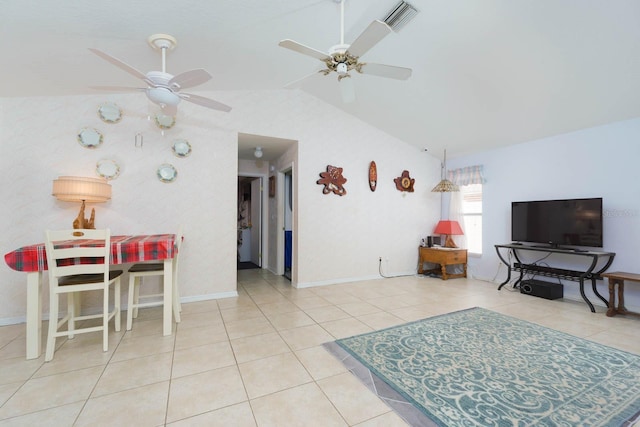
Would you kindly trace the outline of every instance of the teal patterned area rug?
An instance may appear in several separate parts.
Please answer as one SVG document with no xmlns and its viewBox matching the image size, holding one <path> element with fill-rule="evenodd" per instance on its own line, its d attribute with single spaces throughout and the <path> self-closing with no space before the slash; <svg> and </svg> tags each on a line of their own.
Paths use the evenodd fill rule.
<svg viewBox="0 0 640 427">
<path fill-rule="evenodd" d="M 623 426 L 632 425 L 640 413 L 640 356 L 622 351 L 481 308 L 473 308 L 339 340 L 334 342 L 359 362 L 437 426 Z"/>
</svg>

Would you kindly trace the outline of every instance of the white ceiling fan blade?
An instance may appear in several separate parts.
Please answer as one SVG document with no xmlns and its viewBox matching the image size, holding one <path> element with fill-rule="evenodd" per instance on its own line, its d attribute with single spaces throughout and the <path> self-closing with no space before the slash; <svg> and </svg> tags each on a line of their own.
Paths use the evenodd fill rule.
<svg viewBox="0 0 640 427">
<path fill-rule="evenodd" d="M 360 57 L 363 55 L 393 30 L 385 23 L 375 19 L 358 37 L 349 47 L 347 50 L 350 54 L 356 57 Z"/>
<path fill-rule="evenodd" d="M 373 75 L 401 80 L 405 80 L 409 78 L 412 73 L 412 69 L 408 68 L 380 64 L 370 63 L 361 64 L 360 72 L 364 74 Z"/>
<path fill-rule="evenodd" d="M 344 77 L 339 80 L 339 84 L 341 93 L 342 101 L 345 103 L 351 103 L 355 101 L 355 88 L 354 83 L 351 77 Z"/>
<path fill-rule="evenodd" d="M 231 107 L 217 101 L 204 97 L 192 94 L 184 93 L 178 93 L 177 95 L 182 99 L 205 107 L 226 112 L 231 111 Z"/>
<path fill-rule="evenodd" d="M 98 90 L 102 90 L 114 92 L 129 92 L 146 91 L 147 88 L 124 87 L 118 86 L 90 86 L 89 88 Z"/>
<path fill-rule="evenodd" d="M 328 54 L 304 45 L 289 39 L 286 39 L 279 42 L 279 46 L 289 49 L 308 56 L 324 61 L 330 58 Z"/>
<path fill-rule="evenodd" d="M 200 85 L 210 80 L 212 77 L 206 70 L 202 69 L 195 69 L 193 70 L 187 71 L 179 74 L 175 76 L 168 82 L 168 86 L 176 90 L 188 88 Z"/>
<path fill-rule="evenodd" d="M 104 59 L 112 64 L 142 80 L 147 81 L 147 78 L 145 74 L 116 58 L 98 49 L 93 48 L 89 48 L 89 50 L 98 56 Z"/>
</svg>

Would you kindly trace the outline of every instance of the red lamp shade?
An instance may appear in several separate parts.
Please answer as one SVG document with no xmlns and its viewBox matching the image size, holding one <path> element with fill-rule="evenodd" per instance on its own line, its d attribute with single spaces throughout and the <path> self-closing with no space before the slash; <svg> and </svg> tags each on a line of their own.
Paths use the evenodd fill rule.
<svg viewBox="0 0 640 427">
<path fill-rule="evenodd" d="M 444 246 L 453 248 L 457 247 L 450 236 L 453 235 L 462 235 L 464 234 L 458 222 L 449 220 L 441 220 L 439 222 L 434 230 L 435 234 L 447 235 Z"/>
</svg>

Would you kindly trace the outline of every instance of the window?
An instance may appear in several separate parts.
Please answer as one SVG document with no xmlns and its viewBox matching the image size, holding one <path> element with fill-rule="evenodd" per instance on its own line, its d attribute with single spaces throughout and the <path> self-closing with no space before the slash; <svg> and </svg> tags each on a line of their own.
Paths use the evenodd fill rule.
<svg viewBox="0 0 640 427">
<path fill-rule="evenodd" d="M 464 224 L 464 229 L 466 236 L 468 249 L 469 253 L 478 254 L 482 254 L 482 184 L 472 184 L 460 186 L 462 198 L 462 213 Z"/>
</svg>

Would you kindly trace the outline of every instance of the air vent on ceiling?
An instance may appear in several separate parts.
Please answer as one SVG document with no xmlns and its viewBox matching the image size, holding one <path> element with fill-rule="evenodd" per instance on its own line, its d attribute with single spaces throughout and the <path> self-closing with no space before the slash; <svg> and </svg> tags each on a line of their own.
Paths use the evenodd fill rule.
<svg viewBox="0 0 640 427">
<path fill-rule="evenodd" d="M 390 26 L 396 33 L 418 13 L 417 9 L 410 4 L 404 1 L 401 1 L 391 9 L 387 15 L 383 20 L 386 24 Z"/>
</svg>

